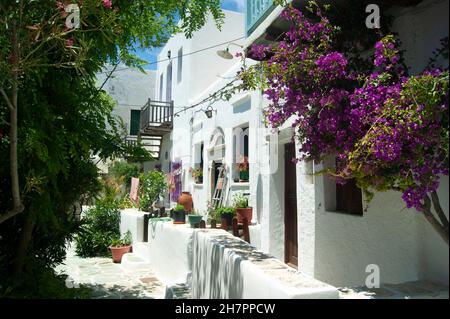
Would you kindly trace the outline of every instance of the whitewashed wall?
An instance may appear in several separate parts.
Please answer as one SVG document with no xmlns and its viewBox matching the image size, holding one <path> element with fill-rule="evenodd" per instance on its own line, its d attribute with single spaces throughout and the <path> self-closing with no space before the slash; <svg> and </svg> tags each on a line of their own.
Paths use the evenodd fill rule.
<svg viewBox="0 0 450 319">
<path fill-rule="evenodd" d="M 116 70 L 108 80 L 104 83 L 109 73 L 112 69 L 112 66 L 105 67 L 103 71 L 97 74 L 96 79 L 97 88 L 103 85 L 103 89 L 112 97 L 117 104 L 112 113 L 115 116 L 121 118 L 126 126 L 129 135 L 130 129 L 131 110 L 140 110 L 145 104 L 149 98 L 153 99 L 155 97 L 156 71 L 147 70 L 144 74 L 138 70 L 128 68 L 124 65 L 119 65 Z M 101 162 L 97 165 L 102 172 L 107 173 L 109 162 Z"/>
<path fill-rule="evenodd" d="M 244 16 L 240 13 L 225 11 L 225 20 L 221 30 L 217 29 L 211 17 L 205 26 L 193 35 L 192 39 L 187 39 L 181 34 L 176 35 L 170 39 L 159 55 L 159 60 L 166 59 L 170 50 L 172 59 L 173 75 L 172 96 L 176 113 L 196 103 L 205 98 L 214 84 L 225 84 L 227 80 L 220 78 L 237 63 L 238 59 L 226 60 L 217 55 L 215 51 L 226 49 L 226 44 L 197 53 L 183 57 L 182 80 L 178 82 L 178 61 L 177 57 L 179 50 L 183 48 L 183 54 L 187 54 L 220 44 L 229 42 L 244 36 Z M 167 149 L 170 158 L 163 163 L 163 167 L 171 161 L 183 161 L 183 190 L 192 192 L 194 199 L 194 205 L 197 210 L 202 211 L 206 210 L 206 202 L 211 186 L 207 182 L 208 170 L 207 149 L 213 130 L 220 125 L 226 132 L 233 126 L 226 122 L 221 122 L 218 118 L 224 119 L 221 114 L 215 114 L 211 120 L 207 119 L 202 110 L 208 105 L 200 105 L 199 107 L 179 113 L 174 119 L 174 129 L 170 137 L 164 140 L 162 149 Z M 205 146 L 204 164 L 204 177 L 205 183 L 201 186 L 193 186 L 193 180 L 188 172 L 189 168 L 194 166 L 194 143 L 203 142 Z M 167 67 L 171 61 L 159 63 L 157 74 L 157 99 L 166 100 L 166 85 Z M 232 45 L 229 50 L 233 53 L 240 49 Z M 160 80 L 163 74 L 162 96 L 159 95 L 161 85 Z M 213 107 L 217 109 L 224 109 L 229 107 Z M 234 42 L 240 44 L 243 40 Z M 231 161 L 231 155 L 227 155 Z"/>
<path fill-rule="evenodd" d="M 128 126 L 129 131 L 130 119 L 130 110 L 140 110 L 145 104 L 149 98 L 153 99 L 155 97 L 156 71 L 147 70 L 145 74 L 137 70 L 127 68 L 123 65 L 119 65 L 116 70 L 103 87 L 104 90 L 117 102 L 117 106 L 113 109 L 113 114 L 121 117 Z M 112 67 L 107 67 L 105 71 L 97 75 L 97 86 L 101 86 Z"/>
<path fill-rule="evenodd" d="M 303 218 L 299 219 L 300 242 L 299 249 L 300 268 L 305 269 L 319 279 L 334 285 L 363 285 L 366 277 L 365 269 L 368 264 L 376 264 L 380 266 L 382 282 L 395 283 L 423 279 L 429 279 L 448 283 L 449 248 L 417 211 L 406 209 L 400 193 L 393 192 L 377 194 L 362 217 L 329 212 L 325 211 L 327 192 L 324 191 L 324 177 L 317 177 L 315 187 L 315 219 Z M 407 53 L 406 60 L 413 73 L 418 73 L 423 69 L 432 53 L 439 45 L 439 40 L 448 35 L 448 1 L 425 1 L 416 8 L 401 9 L 393 12 L 397 17 L 394 23 L 394 31 L 398 32 Z M 444 210 L 448 217 L 448 177 L 441 180 L 440 193 Z M 304 205 L 304 201 L 298 201 L 300 214 L 311 211 L 311 205 Z M 314 235 L 314 244 L 302 245 L 308 233 Z M 307 256 L 314 256 L 314 267 L 311 269 L 311 259 Z"/>
</svg>

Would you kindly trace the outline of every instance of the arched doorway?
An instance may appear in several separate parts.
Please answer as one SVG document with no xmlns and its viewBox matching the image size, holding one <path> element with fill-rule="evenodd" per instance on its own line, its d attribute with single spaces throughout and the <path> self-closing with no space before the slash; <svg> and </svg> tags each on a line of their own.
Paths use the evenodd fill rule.
<svg viewBox="0 0 450 319">
<path fill-rule="evenodd" d="M 226 148 L 225 143 L 225 136 L 223 130 L 220 128 L 216 128 L 211 136 L 209 145 L 208 150 L 208 157 L 210 165 L 209 164 L 210 170 L 209 174 L 210 182 L 210 188 L 209 197 L 212 201 L 220 176 L 221 178 L 221 170 L 225 169 L 225 160 L 224 162 Z M 226 177 L 226 170 L 225 172 L 224 171 Z"/>
</svg>

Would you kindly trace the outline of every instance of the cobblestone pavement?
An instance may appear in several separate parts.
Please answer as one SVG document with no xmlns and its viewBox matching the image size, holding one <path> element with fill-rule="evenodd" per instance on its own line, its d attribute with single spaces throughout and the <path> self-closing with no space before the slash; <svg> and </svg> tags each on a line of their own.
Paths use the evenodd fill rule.
<svg viewBox="0 0 450 319">
<path fill-rule="evenodd" d="M 409 282 L 398 284 L 385 284 L 380 286 L 382 287 L 375 289 L 369 289 L 365 287 L 339 288 L 341 299 L 449 299 L 449 290 L 448 286 L 428 281 L 416 281 L 414 282 Z"/>
<path fill-rule="evenodd" d="M 139 270 L 127 271 L 119 264 L 113 263 L 111 258 L 80 258 L 75 254 L 73 245 L 68 248 L 65 262 L 56 268 L 56 272 L 68 275 L 66 282 L 66 286 L 76 288 L 78 284 L 82 284 L 93 289 L 93 298 L 100 299 L 127 299 L 131 298 L 162 299 L 165 295 L 165 285 L 156 278 L 153 272 L 146 270 L 145 271 Z"/>
</svg>

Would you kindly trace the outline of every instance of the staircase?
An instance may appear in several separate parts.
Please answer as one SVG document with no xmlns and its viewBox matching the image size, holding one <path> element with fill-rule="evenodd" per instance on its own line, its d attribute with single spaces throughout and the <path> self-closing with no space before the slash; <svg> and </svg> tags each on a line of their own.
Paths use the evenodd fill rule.
<svg viewBox="0 0 450 319">
<path fill-rule="evenodd" d="M 127 136 L 127 143 L 136 145 L 140 142 L 145 149 L 151 153 L 155 160 L 160 160 L 161 150 L 164 135 L 171 132 L 173 128 L 173 119 L 174 109 L 173 102 L 152 101 L 150 98 L 145 105 L 141 108 L 140 119 L 140 128 L 138 136 Z"/>
</svg>

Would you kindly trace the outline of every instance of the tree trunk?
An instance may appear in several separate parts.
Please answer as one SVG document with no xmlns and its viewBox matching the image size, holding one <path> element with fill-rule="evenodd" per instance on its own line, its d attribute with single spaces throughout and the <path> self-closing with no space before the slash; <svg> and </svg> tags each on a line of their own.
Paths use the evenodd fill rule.
<svg viewBox="0 0 450 319">
<path fill-rule="evenodd" d="M 423 212 L 426 219 L 440 236 L 445 242 L 448 246 L 449 244 L 449 236 L 448 219 L 444 219 L 447 220 L 447 226 L 444 225 L 446 224 L 441 224 L 436 218 L 432 212 L 431 209 L 431 201 L 429 197 L 428 196 L 425 198 L 425 202 L 423 206 Z M 437 198 L 437 202 L 436 206 L 438 203 L 440 208 L 439 200 L 437 196 L 437 194 L 436 193 L 433 199 L 433 204 Z"/>
<path fill-rule="evenodd" d="M 9 97 L 6 94 L 2 88 L 1 91 L 8 105 L 10 112 L 10 129 L 9 133 L 10 141 L 10 171 L 11 183 L 12 209 L 5 214 L 0 216 L 0 224 L 20 213 L 24 211 L 24 207 L 21 200 L 20 191 L 18 165 L 18 96 L 20 64 L 20 50 L 17 35 L 17 26 L 15 20 L 11 24 L 12 32 L 11 39 L 12 45 L 11 62 L 12 66 L 11 93 Z"/>
<path fill-rule="evenodd" d="M 25 260 L 28 250 L 29 244 L 31 240 L 34 227 L 34 222 L 31 216 L 27 215 L 24 221 L 23 225 L 18 244 L 16 250 L 16 256 L 13 265 L 13 273 L 18 274 L 22 272 Z"/>
</svg>

